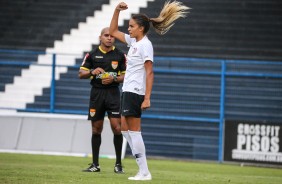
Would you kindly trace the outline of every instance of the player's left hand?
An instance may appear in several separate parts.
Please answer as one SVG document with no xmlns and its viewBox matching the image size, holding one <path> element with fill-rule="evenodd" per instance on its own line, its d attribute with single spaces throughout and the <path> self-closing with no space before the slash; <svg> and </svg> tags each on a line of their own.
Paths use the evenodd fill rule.
<svg viewBox="0 0 282 184">
<path fill-rule="evenodd" d="M 149 107 L 150 109 L 150 100 L 148 99 L 144 99 L 144 100 L 141 105 L 141 109 L 144 110 L 148 109 Z"/>
</svg>

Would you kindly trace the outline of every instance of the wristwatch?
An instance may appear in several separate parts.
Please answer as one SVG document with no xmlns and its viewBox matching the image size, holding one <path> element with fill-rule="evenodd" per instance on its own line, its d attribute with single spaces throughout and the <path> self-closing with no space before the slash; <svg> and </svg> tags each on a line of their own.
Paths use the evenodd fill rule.
<svg viewBox="0 0 282 184">
<path fill-rule="evenodd" d="M 95 70 L 93 69 L 90 70 L 90 75 L 93 76 L 94 76 L 92 72 Z"/>
</svg>

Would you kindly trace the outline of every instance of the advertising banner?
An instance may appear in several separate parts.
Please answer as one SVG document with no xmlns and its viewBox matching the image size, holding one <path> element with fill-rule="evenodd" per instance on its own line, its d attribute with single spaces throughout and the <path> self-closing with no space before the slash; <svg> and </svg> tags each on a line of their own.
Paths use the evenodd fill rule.
<svg viewBox="0 0 282 184">
<path fill-rule="evenodd" d="M 282 123 L 277 123 L 261 121 L 250 121 L 230 120 L 225 121 L 224 150 L 224 161 L 250 162 L 251 163 L 277 164 L 282 165 Z"/>
</svg>

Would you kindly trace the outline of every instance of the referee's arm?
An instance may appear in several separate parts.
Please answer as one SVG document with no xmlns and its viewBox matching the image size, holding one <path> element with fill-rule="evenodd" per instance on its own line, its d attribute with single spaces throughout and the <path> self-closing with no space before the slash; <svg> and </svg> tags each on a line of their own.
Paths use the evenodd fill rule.
<svg viewBox="0 0 282 184">
<path fill-rule="evenodd" d="M 121 72 L 117 77 L 116 82 L 121 83 L 123 83 L 125 72 L 126 71 Z"/>
<path fill-rule="evenodd" d="M 84 67 L 80 67 L 79 74 L 79 78 L 82 79 L 87 79 L 93 76 L 97 75 L 101 73 L 102 73 L 106 72 L 101 68 L 96 68 L 95 70 L 93 69 L 90 70 L 90 69 Z"/>
<path fill-rule="evenodd" d="M 87 79 L 91 77 L 92 76 L 91 72 L 93 72 L 89 69 L 84 67 L 80 67 L 78 77 L 81 79 Z"/>
</svg>

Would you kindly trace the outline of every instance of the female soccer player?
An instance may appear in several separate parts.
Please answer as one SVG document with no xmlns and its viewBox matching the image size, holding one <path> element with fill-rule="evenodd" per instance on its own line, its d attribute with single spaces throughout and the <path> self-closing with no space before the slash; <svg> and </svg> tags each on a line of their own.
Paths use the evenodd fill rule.
<svg viewBox="0 0 282 184">
<path fill-rule="evenodd" d="M 163 35 L 174 25 L 175 20 L 186 15 L 188 7 L 177 1 L 166 2 L 158 17 L 156 18 L 150 18 L 144 14 L 135 14 L 130 18 L 128 30 L 129 34 L 126 34 L 118 30 L 118 20 L 120 11 L 128 9 L 127 4 L 123 2 L 119 3 L 115 9 L 110 26 L 110 34 L 130 47 L 127 57 L 127 65 L 122 92 L 121 110 L 122 116 L 122 123 L 121 127 L 123 136 L 126 138 L 132 151 L 133 156 L 135 156 L 139 171 L 134 177 L 129 177 L 128 180 L 151 180 L 152 177 L 147 165 L 146 152 L 145 147 L 141 133 L 141 118 L 142 110 L 148 109 L 151 105 L 150 100 L 154 77 L 153 68 L 153 48 L 152 44 L 146 35 L 150 28 L 150 22 L 152 24 L 158 34 Z"/>
</svg>

